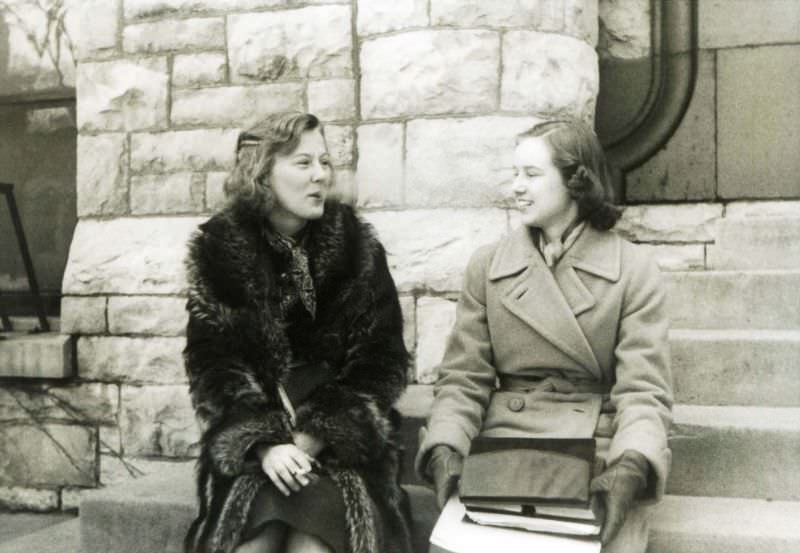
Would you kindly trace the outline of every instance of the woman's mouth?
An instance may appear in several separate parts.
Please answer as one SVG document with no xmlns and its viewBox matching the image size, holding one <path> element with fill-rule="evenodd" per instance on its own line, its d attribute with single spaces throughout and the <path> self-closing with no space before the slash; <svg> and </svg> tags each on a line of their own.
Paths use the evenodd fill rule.
<svg viewBox="0 0 800 553">
<path fill-rule="evenodd" d="M 530 200 L 520 199 L 516 199 L 516 202 L 518 206 L 522 208 L 529 207 L 534 204 L 534 202 Z"/>
</svg>

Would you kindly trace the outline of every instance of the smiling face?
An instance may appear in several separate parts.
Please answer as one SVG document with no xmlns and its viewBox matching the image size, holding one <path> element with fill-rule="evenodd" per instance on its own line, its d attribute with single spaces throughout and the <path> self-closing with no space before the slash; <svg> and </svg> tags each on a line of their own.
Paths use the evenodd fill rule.
<svg viewBox="0 0 800 553">
<path fill-rule="evenodd" d="M 570 196 L 560 171 L 553 163 L 551 150 L 544 136 L 523 137 L 516 146 L 514 154 L 514 172 L 515 176 L 512 187 L 517 206 L 520 210 L 522 223 L 528 226 L 542 228 L 550 239 L 550 236 L 560 237 L 561 233 L 578 217 L 578 205 Z"/>
<path fill-rule="evenodd" d="M 277 230 L 288 235 L 295 234 L 304 227 L 307 221 L 317 219 L 323 215 L 325 202 L 332 180 L 332 170 L 330 158 L 324 138 L 319 129 L 313 129 L 302 133 L 297 147 L 288 154 L 276 154 L 269 178 L 269 183 L 276 203 L 270 214 L 270 221 Z"/>
</svg>

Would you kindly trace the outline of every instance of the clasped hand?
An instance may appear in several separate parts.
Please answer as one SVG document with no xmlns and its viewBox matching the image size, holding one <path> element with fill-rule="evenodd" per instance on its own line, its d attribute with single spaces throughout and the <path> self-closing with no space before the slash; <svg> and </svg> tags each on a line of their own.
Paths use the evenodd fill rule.
<svg viewBox="0 0 800 553">
<path fill-rule="evenodd" d="M 310 454 L 309 449 L 316 453 L 322 447 L 315 447 L 316 444 L 308 444 L 308 436 L 295 436 L 296 443 L 291 443 L 272 445 L 263 445 L 257 451 L 264 472 L 282 494 L 288 496 L 293 492 L 298 492 L 304 487 L 317 480 L 319 476 L 313 472 L 314 467 L 318 464 L 315 458 Z"/>
</svg>

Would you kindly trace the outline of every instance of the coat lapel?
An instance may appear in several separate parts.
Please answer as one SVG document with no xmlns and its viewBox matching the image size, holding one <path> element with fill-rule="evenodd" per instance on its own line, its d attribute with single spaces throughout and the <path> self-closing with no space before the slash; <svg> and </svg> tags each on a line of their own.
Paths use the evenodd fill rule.
<svg viewBox="0 0 800 553">
<path fill-rule="evenodd" d="M 584 311 L 594 304 L 594 299 L 575 275 L 573 279 L 567 277 L 569 292 L 564 294 L 552 272 L 546 265 L 534 245 L 527 228 L 523 226 L 517 229 L 495 256 L 489 274 L 490 280 L 498 280 L 517 275 L 507 287 L 500 300 L 508 310 L 525 322 L 547 340 L 597 377 L 601 375 L 599 364 L 575 316 L 575 304 L 567 303 L 571 299 L 577 299 L 577 306 Z"/>
</svg>

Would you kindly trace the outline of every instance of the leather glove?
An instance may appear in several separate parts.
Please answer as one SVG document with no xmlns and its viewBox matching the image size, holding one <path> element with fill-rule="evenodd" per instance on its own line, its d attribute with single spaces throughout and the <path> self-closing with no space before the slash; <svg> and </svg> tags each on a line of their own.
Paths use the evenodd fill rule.
<svg viewBox="0 0 800 553">
<path fill-rule="evenodd" d="M 601 474 L 592 480 L 590 486 L 590 492 L 599 494 L 603 501 L 605 509 L 604 521 L 600 538 L 604 546 L 613 540 L 624 523 L 627 515 L 637 497 L 646 489 L 650 468 L 647 459 L 639 452 L 632 450 L 625 450 L 619 459 Z"/>
<path fill-rule="evenodd" d="M 463 460 L 462 456 L 447 445 L 437 445 L 432 450 L 426 469 L 426 473 L 433 479 L 436 495 L 437 504 L 440 510 L 442 509 L 449 498 L 455 491 L 463 466 Z"/>
</svg>

